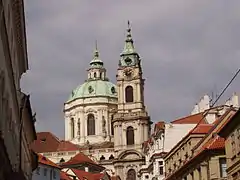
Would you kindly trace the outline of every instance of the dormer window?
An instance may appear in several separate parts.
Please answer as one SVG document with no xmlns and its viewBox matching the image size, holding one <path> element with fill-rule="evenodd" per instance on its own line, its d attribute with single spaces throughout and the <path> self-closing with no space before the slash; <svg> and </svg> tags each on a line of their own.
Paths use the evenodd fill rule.
<svg viewBox="0 0 240 180">
<path fill-rule="evenodd" d="M 40 138 L 41 142 L 45 142 L 46 140 L 46 138 L 41 138 L 41 140 Z"/>
</svg>

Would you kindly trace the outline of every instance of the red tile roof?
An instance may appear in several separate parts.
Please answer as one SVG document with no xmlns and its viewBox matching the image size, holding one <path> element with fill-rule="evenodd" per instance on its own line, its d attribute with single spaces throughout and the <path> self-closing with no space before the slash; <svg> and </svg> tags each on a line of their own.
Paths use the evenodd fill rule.
<svg viewBox="0 0 240 180">
<path fill-rule="evenodd" d="M 159 129 L 164 129 L 165 127 L 165 122 L 163 121 L 159 121 L 161 122 L 158 122 L 155 124 L 154 131 L 161 130 Z"/>
<path fill-rule="evenodd" d="M 55 152 L 57 149 L 59 145 L 60 141 L 58 138 L 51 133 L 49 132 L 41 132 L 37 133 L 37 140 L 34 141 L 31 145 L 32 149 L 36 152 L 38 153 L 47 152 Z"/>
<path fill-rule="evenodd" d="M 51 161 L 47 158 L 40 154 L 38 154 L 38 161 L 41 165 L 42 164 L 50 166 L 55 167 L 60 169 L 60 167 L 56 164 Z"/>
<path fill-rule="evenodd" d="M 189 133 L 192 134 L 205 134 L 209 132 L 209 130 L 214 126 L 211 124 L 200 124 L 196 125 Z"/>
<path fill-rule="evenodd" d="M 79 150 L 79 147 L 76 145 L 68 141 L 61 141 L 58 147 L 57 151 L 75 151 Z"/>
<path fill-rule="evenodd" d="M 170 123 L 175 124 L 198 124 L 200 121 L 202 124 L 206 123 L 205 119 L 203 115 L 203 113 L 199 113 L 197 114 L 191 115 L 186 117 L 175 120 Z"/>
<path fill-rule="evenodd" d="M 72 180 L 66 172 L 60 171 L 60 180 Z"/>
<path fill-rule="evenodd" d="M 71 169 L 76 176 L 81 180 L 86 180 L 84 179 L 91 180 L 99 180 L 103 178 L 104 174 L 102 173 L 95 173 L 95 174 L 81 170 L 75 169 Z"/>
<path fill-rule="evenodd" d="M 36 152 L 38 153 L 49 152 L 69 151 L 76 151 L 80 149 L 78 146 L 68 141 L 59 140 L 56 136 L 49 132 L 40 132 L 38 133 L 37 134 L 37 140 L 34 141 L 31 145 L 32 149 Z"/>
<path fill-rule="evenodd" d="M 222 138 L 217 135 L 213 138 L 212 138 L 207 142 L 203 145 L 202 150 L 209 150 L 224 149 L 225 147 L 225 142 L 224 138 Z"/>
<path fill-rule="evenodd" d="M 71 165 L 85 163 L 95 164 L 97 163 L 92 160 L 86 155 L 80 152 L 78 154 L 73 157 L 68 161 L 62 164 L 63 165 Z"/>
</svg>

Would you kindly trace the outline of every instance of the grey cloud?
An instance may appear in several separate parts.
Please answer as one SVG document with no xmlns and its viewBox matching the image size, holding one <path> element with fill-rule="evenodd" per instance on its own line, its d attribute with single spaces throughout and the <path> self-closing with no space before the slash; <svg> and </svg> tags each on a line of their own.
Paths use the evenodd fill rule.
<svg viewBox="0 0 240 180">
<path fill-rule="evenodd" d="M 61 0 L 50 0 L 33 1 L 25 0 L 26 10 L 28 41 L 29 61 L 31 70 L 25 75 L 22 84 L 24 90 L 31 93 L 32 104 L 37 113 L 38 122 L 37 127 L 38 131 L 50 130 L 63 138 L 64 119 L 62 111 L 64 102 L 68 97 L 72 89 L 83 82 L 86 77 L 86 70 L 91 59 L 95 40 L 98 40 L 101 58 L 105 63 L 110 78 L 114 83 L 119 55 L 123 47 L 127 19 L 132 22 L 133 35 L 136 48 L 142 57 L 144 74 L 146 78 L 146 90 L 145 95 L 146 103 L 154 122 L 161 119 L 169 121 L 180 116 L 187 115 L 201 96 L 212 91 L 220 91 L 240 65 L 240 41 L 239 37 L 240 25 L 239 1 L 194 1 L 190 0 L 176 1 L 123 1 L 83 1 L 73 0 L 69 1 Z M 222 101 L 229 97 L 233 91 L 239 91 L 239 77 L 224 96 Z"/>
</svg>

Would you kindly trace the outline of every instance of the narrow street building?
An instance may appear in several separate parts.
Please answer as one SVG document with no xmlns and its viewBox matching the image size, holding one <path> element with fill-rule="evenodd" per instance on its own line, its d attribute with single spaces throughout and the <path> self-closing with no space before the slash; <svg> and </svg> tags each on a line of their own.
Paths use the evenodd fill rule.
<svg viewBox="0 0 240 180">
<path fill-rule="evenodd" d="M 30 102 L 27 100 L 26 106 L 22 106 L 22 100 L 28 98 L 22 96 L 20 85 L 21 76 L 28 70 L 28 64 L 26 40 L 25 26 L 24 7 L 23 0 L 0 0 L 0 156 L 1 160 L 0 167 L 0 179 L 4 180 L 8 179 L 12 180 L 17 179 L 31 179 L 31 172 L 36 166 L 37 162 L 36 155 L 30 151 L 29 143 L 33 141 L 36 136 L 34 128 L 34 124 L 31 112 L 30 111 Z M 23 110 L 25 111 L 23 115 Z"/>
<path fill-rule="evenodd" d="M 200 123 L 186 136 L 165 156 L 166 172 L 166 180 L 198 180 L 221 179 L 227 179 L 226 168 L 226 158 L 224 146 L 224 139 L 217 135 L 217 134 L 228 120 L 236 113 L 236 108 L 229 107 L 224 113 L 214 119 L 216 120 L 212 122 L 207 121 L 207 116 L 205 122 Z M 212 109 L 219 112 L 224 107 L 217 107 Z"/>
<path fill-rule="evenodd" d="M 240 179 L 240 111 L 238 111 L 233 117 L 226 122 L 224 126 L 219 133 L 219 135 L 225 139 L 225 147 L 227 163 L 227 179 L 230 180 L 236 180 Z"/>
</svg>

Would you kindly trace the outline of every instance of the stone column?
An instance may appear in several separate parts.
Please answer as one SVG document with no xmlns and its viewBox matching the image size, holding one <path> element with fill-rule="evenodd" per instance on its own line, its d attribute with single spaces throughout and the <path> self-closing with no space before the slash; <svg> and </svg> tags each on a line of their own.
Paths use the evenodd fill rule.
<svg viewBox="0 0 240 180">
<path fill-rule="evenodd" d="M 120 144 L 124 146 L 128 145 L 127 144 L 126 140 L 127 142 L 126 132 L 126 128 L 121 126 L 120 125 L 120 130 L 122 134 L 121 135 L 122 139 L 121 137 L 121 141 Z M 134 142 L 136 138 L 137 137 L 134 137 Z M 134 129 L 134 134 L 136 132 Z"/>
<path fill-rule="evenodd" d="M 202 180 L 198 177 L 200 177 L 200 171 L 199 173 L 198 169 L 195 169 L 193 173 L 195 174 L 193 174 L 194 178 L 192 179 L 197 180 Z"/>
<path fill-rule="evenodd" d="M 80 142 L 81 144 L 85 143 L 85 128 L 86 124 L 85 126 L 86 120 L 84 114 L 84 110 L 80 110 Z"/>
<path fill-rule="evenodd" d="M 69 139 L 69 121 L 67 116 L 65 116 L 65 140 L 68 141 Z"/>
<path fill-rule="evenodd" d="M 203 162 L 205 163 L 201 163 L 200 169 L 201 173 L 201 180 L 208 180 L 208 166 L 207 162 Z"/>
<path fill-rule="evenodd" d="M 192 176 L 192 174 L 188 174 L 187 179 L 188 180 L 194 180 Z"/>
</svg>

